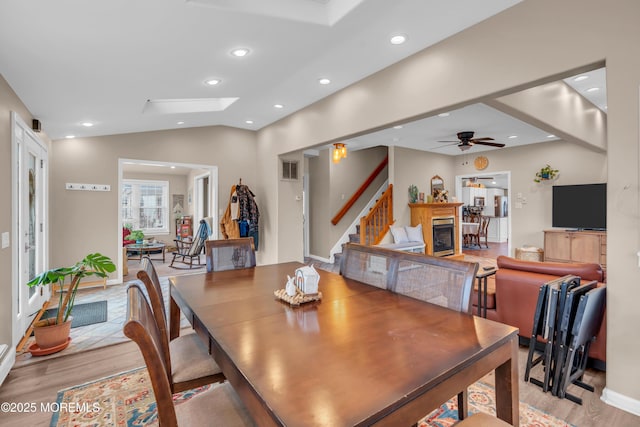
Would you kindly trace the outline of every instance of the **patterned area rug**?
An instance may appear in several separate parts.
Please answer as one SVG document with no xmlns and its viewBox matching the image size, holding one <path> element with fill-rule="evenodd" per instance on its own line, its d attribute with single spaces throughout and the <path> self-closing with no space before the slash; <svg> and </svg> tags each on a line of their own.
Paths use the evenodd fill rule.
<svg viewBox="0 0 640 427">
<path fill-rule="evenodd" d="M 51 427 L 58 427 L 149 426 L 158 427 L 156 406 L 149 377 L 145 368 L 137 369 L 62 390 L 58 394 L 56 404 L 59 410 L 52 416 Z M 574 427 L 569 424 L 528 405 L 520 403 L 520 427 Z M 457 410 L 456 399 L 452 399 L 417 423 L 419 427 L 451 427 L 457 420 Z M 470 408 L 472 412 L 482 411 L 494 414 L 495 401 L 492 387 L 479 382 L 469 387 Z M 173 395 L 175 404 L 179 405 L 211 386 L 206 386 Z"/>
<path fill-rule="evenodd" d="M 576 427 L 525 403 L 520 402 L 520 427 Z M 492 386 L 479 382 L 475 382 L 472 386 L 468 388 L 469 400 L 469 408 L 471 412 L 483 412 L 495 415 L 495 394 Z M 457 397 L 445 403 L 438 409 L 428 415 L 418 423 L 418 427 L 448 427 L 453 425 L 458 421 L 457 408 Z"/>
</svg>

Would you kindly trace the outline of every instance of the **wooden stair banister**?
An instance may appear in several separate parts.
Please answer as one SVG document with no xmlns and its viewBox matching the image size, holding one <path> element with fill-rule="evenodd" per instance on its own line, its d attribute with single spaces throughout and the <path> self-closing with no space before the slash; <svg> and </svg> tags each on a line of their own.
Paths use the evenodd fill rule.
<svg viewBox="0 0 640 427">
<path fill-rule="evenodd" d="M 394 221 L 393 218 L 393 186 L 391 183 L 366 216 L 362 217 L 360 221 L 360 243 L 366 245 L 376 245 L 380 243 Z"/>
<path fill-rule="evenodd" d="M 382 171 L 386 167 L 388 163 L 388 155 L 383 160 L 363 183 L 349 199 L 337 214 L 333 218 L 331 222 L 334 226 L 340 221 L 349 210 L 362 195 L 366 189 L 370 186 L 375 179 Z"/>
</svg>

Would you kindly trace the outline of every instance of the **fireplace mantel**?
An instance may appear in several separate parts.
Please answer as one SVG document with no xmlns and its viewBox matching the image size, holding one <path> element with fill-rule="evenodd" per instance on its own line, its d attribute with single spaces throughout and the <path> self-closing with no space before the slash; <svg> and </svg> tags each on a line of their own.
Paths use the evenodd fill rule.
<svg viewBox="0 0 640 427">
<path fill-rule="evenodd" d="M 459 234 L 460 221 L 459 216 L 459 207 L 464 204 L 457 202 L 455 203 L 410 203 L 409 205 L 411 212 L 411 225 L 416 226 L 422 224 L 423 235 L 426 246 L 425 253 L 429 255 L 433 255 L 433 235 L 432 226 L 434 218 L 443 218 L 454 217 L 454 257 L 462 256 Z"/>
</svg>

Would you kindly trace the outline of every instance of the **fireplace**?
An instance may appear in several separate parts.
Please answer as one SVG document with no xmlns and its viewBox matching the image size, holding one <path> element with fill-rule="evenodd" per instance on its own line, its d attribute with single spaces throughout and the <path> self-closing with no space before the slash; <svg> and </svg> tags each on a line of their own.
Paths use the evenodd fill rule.
<svg viewBox="0 0 640 427">
<path fill-rule="evenodd" d="M 432 221 L 433 245 L 433 256 L 440 257 L 455 254 L 455 217 L 449 217 L 447 218 L 434 218 Z"/>
</svg>

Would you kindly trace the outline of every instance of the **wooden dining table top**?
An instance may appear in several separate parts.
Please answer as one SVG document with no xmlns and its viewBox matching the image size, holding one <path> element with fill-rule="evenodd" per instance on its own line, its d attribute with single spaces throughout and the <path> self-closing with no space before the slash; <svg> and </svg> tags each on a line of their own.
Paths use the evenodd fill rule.
<svg viewBox="0 0 640 427">
<path fill-rule="evenodd" d="M 300 263 L 285 263 L 240 270 L 171 277 L 171 298 L 185 313 L 201 337 L 208 338 L 211 353 L 252 414 L 258 425 L 314 426 L 342 426 L 382 424 L 393 425 L 410 425 L 487 373 L 500 366 L 501 373 L 496 375 L 496 387 L 506 388 L 499 391 L 499 415 L 517 424 L 517 361 L 512 359 L 517 350 L 517 329 L 400 295 L 345 278 L 337 274 L 319 270 L 322 300 L 295 307 L 274 298 L 274 291 L 285 286 L 287 275 L 293 276 Z M 172 326 L 176 323 L 172 309 Z"/>
</svg>

